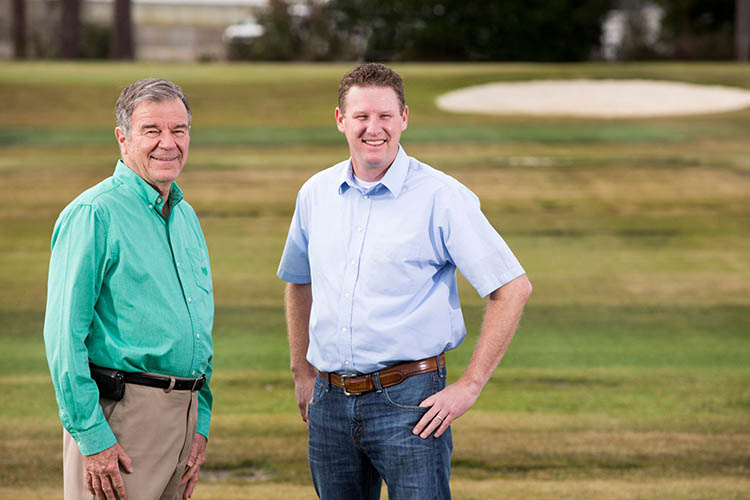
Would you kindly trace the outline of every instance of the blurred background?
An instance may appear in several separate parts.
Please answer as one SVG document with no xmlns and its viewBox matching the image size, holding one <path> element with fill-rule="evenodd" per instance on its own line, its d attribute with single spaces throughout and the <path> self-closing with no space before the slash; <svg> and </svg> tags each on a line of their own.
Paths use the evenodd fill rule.
<svg viewBox="0 0 750 500">
<path fill-rule="evenodd" d="M 114 104 L 123 86 L 137 79 L 161 76 L 184 88 L 193 112 L 190 158 L 178 181 L 201 220 L 210 251 L 216 296 L 214 410 L 206 463 L 194 499 L 314 499 L 306 461 L 306 430 L 298 415 L 289 367 L 281 283 L 275 276 L 298 188 L 310 175 L 348 157 L 348 148 L 333 119 L 338 80 L 360 60 L 386 61 L 404 77 L 411 119 L 401 141 L 407 153 L 457 178 L 481 198 L 483 211 L 516 253 L 535 287 L 510 350 L 473 409 L 455 423 L 452 486 L 456 499 L 749 499 L 750 485 L 750 107 L 692 115 L 619 118 L 448 112 L 435 103 L 445 93 L 487 83 L 561 80 L 662 81 L 750 92 L 750 0 L 406 1 L 342 0 L 298 2 L 247 0 L 0 0 L 0 426 L 0 499 L 62 499 L 62 431 L 44 354 L 42 331 L 51 232 L 59 211 L 82 191 L 111 174 L 118 156 L 114 135 Z M 468 334 L 463 346 L 448 353 L 449 382 L 458 378 L 467 364 L 480 327 L 484 303 L 463 279 L 459 281 Z M 628 97 L 638 107 L 654 97 L 645 91 Z M 587 95 L 559 97 L 576 107 Z"/>
<path fill-rule="evenodd" d="M 319 61 L 351 60 L 492 61 L 618 61 L 670 59 L 747 61 L 750 48 L 750 2 L 746 0 L 514 0 L 491 2 L 474 1 L 379 0 L 0 0 L 0 58 L 131 59 L 150 61 L 211 61 L 236 60 Z"/>
</svg>

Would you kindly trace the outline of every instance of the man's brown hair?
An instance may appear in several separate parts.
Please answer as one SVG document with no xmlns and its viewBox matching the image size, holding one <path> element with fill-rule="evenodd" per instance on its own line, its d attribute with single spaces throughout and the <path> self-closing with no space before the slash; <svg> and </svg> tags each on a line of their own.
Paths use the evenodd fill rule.
<svg viewBox="0 0 750 500">
<path fill-rule="evenodd" d="M 354 86 L 367 87 L 367 86 L 380 87 L 390 87 L 395 91 L 400 103 L 400 112 L 403 113 L 405 106 L 405 99 L 402 78 L 394 71 L 382 64 L 376 63 L 365 63 L 355 68 L 344 76 L 341 80 L 338 89 L 338 107 L 344 113 L 344 104 L 345 98 L 350 88 Z"/>
</svg>

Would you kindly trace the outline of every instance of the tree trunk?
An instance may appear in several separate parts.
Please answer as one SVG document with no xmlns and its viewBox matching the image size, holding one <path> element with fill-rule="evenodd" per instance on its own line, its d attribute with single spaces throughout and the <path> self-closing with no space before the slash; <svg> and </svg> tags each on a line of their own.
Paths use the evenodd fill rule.
<svg viewBox="0 0 750 500">
<path fill-rule="evenodd" d="M 134 55 L 132 33 L 131 0 L 115 0 L 114 5 L 114 14 L 112 36 L 113 36 L 111 57 L 114 59 L 133 59 Z"/>
<path fill-rule="evenodd" d="M 748 62 L 750 59 L 750 0 L 736 0 L 735 21 L 735 49 L 737 61 Z"/>
<path fill-rule="evenodd" d="M 60 50 L 60 57 L 66 59 L 71 59 L 80 57 L 80 34 L 81 30 L 80 15 L 80 0 L 61 0 Z"/>
<path fill-rule="evenodd" d="M 12 0 L 13 22 L 13 29 L 14 57 L 17 59 L 22 59 L 27 56 L 26 49 L 26 11 L 25 0 Z"/>
</svg>

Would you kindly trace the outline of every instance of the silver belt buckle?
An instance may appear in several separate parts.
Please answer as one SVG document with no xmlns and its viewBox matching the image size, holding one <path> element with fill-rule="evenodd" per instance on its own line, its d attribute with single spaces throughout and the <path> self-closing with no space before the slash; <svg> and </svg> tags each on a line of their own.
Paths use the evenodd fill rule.
<svg viewBox="0 0 750 500">
<path fill-rule="evenodd" d="M 348 374 L 346 375 L 340 375 L 342 386 L 343 391 L 346 396 L 357 396 L 361 394 L 363 393 L 361 392 L 349 392 L 347 389 L 345 380 L 348 378 L 353 378 L 358 376 L 360 375 L 354 374 Z"/>
</svg>

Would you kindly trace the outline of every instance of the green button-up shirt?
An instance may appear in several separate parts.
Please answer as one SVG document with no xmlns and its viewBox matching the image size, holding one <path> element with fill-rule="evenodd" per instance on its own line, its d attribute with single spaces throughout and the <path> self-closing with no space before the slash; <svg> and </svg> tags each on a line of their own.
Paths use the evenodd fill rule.
<svg viewBox="0 0 750 500">
<path fill-rule="evenodd" d="M 211 274 L 205 240 L 194 210 L 183 198 L 181 189 L 173 182 L 169 198 L 170 214 L 167 221 L 161 214 L 165 201 L 158 192 L 120 161 L 113 175 L 83 193 L 64 209 L 57 220 L 52 238 L 44 335 L 49 366 L 63 425 L 76 441 L 83 455 L 94 454 L 115 444 L 116 439 L 98 403 L 98 389 L 90 376 L 89 361 L 96 365 L 132 372 L 148 372 L 180 377 L 197 377 L 205 373 L 207 382 L 198 394 L 199 408 L 197 431 L 208 438 L 212 397 L 209 385 L 213 358 L 212 332 L 214 309 Z"/>
</svg>

